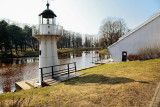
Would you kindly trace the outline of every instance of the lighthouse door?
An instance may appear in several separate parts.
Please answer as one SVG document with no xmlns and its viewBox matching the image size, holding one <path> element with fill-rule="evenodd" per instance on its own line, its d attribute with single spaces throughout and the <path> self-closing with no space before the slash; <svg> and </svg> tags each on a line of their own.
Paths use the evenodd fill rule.
<svg viewBox="0 0 160 107">
<path fill-rule="evenodd" d="M 122 53 L 122 61 L 126 62 L 127 60 L 127 53 L 128 52 L 124 51 Z"/>
</svg>

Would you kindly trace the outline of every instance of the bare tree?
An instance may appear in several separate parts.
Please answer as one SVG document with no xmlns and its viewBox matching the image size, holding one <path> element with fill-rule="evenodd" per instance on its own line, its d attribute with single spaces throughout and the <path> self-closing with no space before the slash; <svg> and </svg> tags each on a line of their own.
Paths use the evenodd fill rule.
<svg viewBox="0 0 160 107">
<path fill-rule="evenodd" d="M 82 47 L 82 34 L 70 31 L 64 30 L 64 32 L 61 38 L 59 39 L 57 44 L 58 48 L 77 48 Z"/>
<path fill-rule="evenodd" d="M 99 33 L 100 37 L 100 42 L 104 42 L 99 44 L 101 45 L 101 46 L 104 47 L 104 45 L 102 46 L 102 43 L 103 44 L 104 44 L 108 46 L 111 45 L 117 41 L 118 41 L 119 38 L 127 32 L 125 31 L 128 31 L 125 23 L 123 19 L 117 18 L 108 18 L 104 20 L 102 26 L 101 25 Z"/>
</svg>

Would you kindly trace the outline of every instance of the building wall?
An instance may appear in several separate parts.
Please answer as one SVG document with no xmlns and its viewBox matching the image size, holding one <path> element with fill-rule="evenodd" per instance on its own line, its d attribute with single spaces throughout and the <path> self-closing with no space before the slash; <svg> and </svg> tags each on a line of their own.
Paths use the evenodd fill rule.
<svg viewBox="0 0 160 107">
<path fill-rule="evenodd" d="M 159 16 L 153 20 L 133 33 L 121 40 L 120 40 L 116 43 L 109 47 L 108 49 L 111 54 L 112 57 L 114 61 L 121 61 L 122 59 L 122 53 L 123 51 L 127 51 L 128 56 L 130 54 L 134 54 L 138 53 L 138 49 L 144 47 L 153 45 L 157 44 L 155 45 L 160 45 L 160 16 Z"/>
</svg>

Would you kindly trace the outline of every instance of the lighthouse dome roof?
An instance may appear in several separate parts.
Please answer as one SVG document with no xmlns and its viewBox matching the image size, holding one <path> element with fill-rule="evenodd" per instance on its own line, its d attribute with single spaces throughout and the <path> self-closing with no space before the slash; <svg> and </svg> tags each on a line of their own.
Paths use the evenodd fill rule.
<svg viewBox="0 0 160 107">
<path fill-rule="evenodd" d="M 51 9 L 49 9 L 49 4 L 47 4 L 47 9 L 46 9 L 40 14 L 38 15 L 41 16 L 42 14 L 43 18 L 52 18 L 57 17 Z"/>
</svg>

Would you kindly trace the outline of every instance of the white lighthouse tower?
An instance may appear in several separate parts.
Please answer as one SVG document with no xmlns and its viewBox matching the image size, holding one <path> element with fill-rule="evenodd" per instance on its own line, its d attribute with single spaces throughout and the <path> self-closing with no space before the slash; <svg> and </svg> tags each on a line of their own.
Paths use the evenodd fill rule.
<svg viewBox="0 0 160 107">
<path fill-rule="evenodd" d="M 39 25 L 37 27 L 33 27 L 32 29 L 32 33 L 33 37 L 37 38 L 39 41 L 39 51 L 40 49 L 39 58 L 39 68 L 44 68 L 43 70 L 43 73 L 51 73 L 53 68 L 50 66 L 59 65 L 59 62 L 57 52 L 57 41 L 59 37 L 63 34 L 63 27 L 56 25 L 56 17 L 57 17 L 52 10 L 49 9 L 49 4 L 47 1 L 46 7 L 47 5 L 47 9 L 46 9 L 40 14 L 39 15 Z M 39 69 L 39 85 L 43 85 L 41 83 L 42 80 L 41 69 Z M 58 71 L 58 68 L 54 68 L 54 70 Z M 43 67 L 47 67 L 45 68 Z"/>
</svg>

